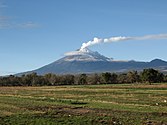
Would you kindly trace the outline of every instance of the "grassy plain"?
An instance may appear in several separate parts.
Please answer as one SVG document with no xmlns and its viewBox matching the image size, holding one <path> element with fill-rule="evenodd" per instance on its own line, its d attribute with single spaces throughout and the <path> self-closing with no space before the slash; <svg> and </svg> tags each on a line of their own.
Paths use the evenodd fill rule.
<svg viewBox="0 0 167 125">
<path fill-rule="evenodd" d="M 150 85 L 138 84 L 113 84 L 109 85 L 87 85 L 65 86 L 27 87 L 0 87 L 0 125 L 23 125 L 27 124 L 34 125 L 57 125 L 61 124 L 72 125 L 100 125 L 102 124 L 119 125 L 167 125 L 167 84 L 154 84 Z"/>
</svg>

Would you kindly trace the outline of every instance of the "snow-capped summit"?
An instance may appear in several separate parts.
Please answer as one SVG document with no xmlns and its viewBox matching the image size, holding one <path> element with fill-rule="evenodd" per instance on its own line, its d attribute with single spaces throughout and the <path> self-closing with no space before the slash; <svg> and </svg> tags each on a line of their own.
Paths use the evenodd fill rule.
<svg viewBox="0 0 167 125">
<path fill-rule="evenodd" d="M 87 48 L 82 48 L 84 49 L 78 49 L 78 50 L 66 53 L 64 58 L 63 58 L 60 60 L 67 61 L 112 61 L 112 59 L 110 58 L 108 58 L 102 55 L 97 52 L 95 52 Z"/>
</svg>

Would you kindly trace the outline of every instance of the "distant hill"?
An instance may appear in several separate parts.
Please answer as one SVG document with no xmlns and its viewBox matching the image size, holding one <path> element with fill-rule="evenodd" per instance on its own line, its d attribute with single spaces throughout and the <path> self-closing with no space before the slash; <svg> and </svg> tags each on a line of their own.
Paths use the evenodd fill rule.
<svg viewBox="0 0 167 125">
<path fill-rule="evenodd" d="M 19 75 L 26 74 L 30 73 L 35 72 L 40 75 L 43 75 L 48 73 L 63 74 L 70 74 L 87 73 L 91 73 L 110 72 L 126 72 L 130 70 L 135 70 L 140 71 L 146 68 L 152 68 L 157 69 L 163 72 L 166 72 L 167 70 L 167 62 L 159 59 L 155 59 L 149 62 L 129 61 L 118 61 L 111 59 L 113 58 L 108 58 L 102 55 L 97 52 L 92 51 L 86 48 L 84 49 L 75 51 L 65 54 L 65 57 L 62 58 L 52 63 L 35 70 L 27 72 L 16 74 Z"/>
</svg>

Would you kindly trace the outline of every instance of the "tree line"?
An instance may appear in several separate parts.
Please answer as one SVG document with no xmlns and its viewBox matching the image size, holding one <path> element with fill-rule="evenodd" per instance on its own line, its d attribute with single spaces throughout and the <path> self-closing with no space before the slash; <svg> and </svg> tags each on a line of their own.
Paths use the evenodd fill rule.
<svg viewBox="0 0 167 125">
<path fill-rule="evenodd" d="M 74 75 L 70 74 L 64 75 L 58 75 L 49 73 L 42 76 L 35 73 L 27 74 L 28 75 L 16 76 L 12 75 L 4 77 L 0 77 L 0 86 L 47 86 L 66 85 L 84 85 L 91 84 L 89 85 L 104 84 L 114 84 L 133 83 L 156 83 L 167 82 L 167 75 L 166 75 L 162 73 L 157 70 L 151 68 L 149 69 L 145 69 L 141 72 L 134 71 L 130 71 L 126 73 L 112 73 L 108 72 L 97 74 L 98 73 L 92 74 L 80 74 Z"/>
</svg>

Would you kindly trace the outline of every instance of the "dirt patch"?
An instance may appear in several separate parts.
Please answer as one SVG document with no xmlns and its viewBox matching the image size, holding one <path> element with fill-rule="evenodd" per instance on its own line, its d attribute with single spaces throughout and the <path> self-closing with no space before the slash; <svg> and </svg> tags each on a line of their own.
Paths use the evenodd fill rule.
<svg viewBox="0 0 167 125">
<path fill-rule="evenodd" d="M 90 113 L 94 113 L 95 111 L 89 108 L 82 107 L 78 107 L 64 106 L 59 106 L 53 107 L 55 106 L 51 107 L 53 106 L 50 106 L 46 107 L 35 107 L 31 108 L 33 107 L 28 108 L 28 110 L 34 110 L 32 111 L 36 110 L 34 111 L 50 112 L 50 110 L 53 114 L 54 112 L 57 113 L 63 114 L 76 115 L 84 115 Z"/>
</svg>

